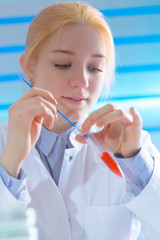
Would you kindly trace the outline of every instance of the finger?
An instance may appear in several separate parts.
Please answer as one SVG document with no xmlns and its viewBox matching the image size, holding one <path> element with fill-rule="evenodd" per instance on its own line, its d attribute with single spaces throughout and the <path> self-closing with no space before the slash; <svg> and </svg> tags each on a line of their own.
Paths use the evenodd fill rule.
<svg viewBox="0 0 160 240">
<path fill-rule="evenodd" d="M 86 144 L 86 142 L 81 134 L 79 134 L 75 136 L 75 139 L 79 142 L 83 144 Z"/>
<path fill-rule="evenodd" d="M 20 102 L 33 97 L 40 96 L 45 99 L 56 105 L 57 103 L 56 99 L 54 97 L 51 92 L 50 92 L 47 90 L 34 87 L 32 88 L 21 97 L 17 102 Z"/>
<path fill-rule="evenodd" d="M 85 120 L 82 125 L 81 129 L 81 133 L 83 134 L 87 134 L 91 127 L 101 119 L 102 119 L 102 117 L 115 110 L 116 109 L 118 108 L 112 104 L 108 104 L 103 107 L 91 113 Z"/>
<path fill-rule="evenodd" d="M 99 127 L 103 127 L 111 123 L 118 122 L 125 124 L 130 124 L 133 122 L 133 118 L 129 111 L 124 109 L 119 109 L 111 104 L 110 104 L 100 109 L 102 111 L 96 111 L 91 114 L 84 122 L 82 125 L 81 132 L 83 134 L 89 133 L 88 132 L 92 126 L 92 125 L 96 124 Z"/>
<path fill-rule="evenodd" d="M 133 106 L 131 109 L 130 107 L 130 112 L 133 118 L 133 124 L 141 128 L 142 126 L 142 119 L 139 113 L 137 113 L 139 112 L 135 110 Z"/>
<path fill-rule="evenodd" d="M 128 110 L 121 109 L 117 109 L 117 110 L 111 112 L 105 115 L 100 119 L 96 122 L 96 125 L 99 127 L 103 127 L 109 124 L 113 123 L 118 122 L 122 124 L 129 124 L 133 123 L 133 117 Z"/>
<path fill-rule="evenodd" d="M 24 111 L 30 108 L 35 105 L 38 106 L 42 104 L 42 106 L 44 105 L 55 115 L 55 119 L 58 118 L 57 115 L 57 110 L 54 104 L 49 101 L 45 99 L 40 96 L 34 96 L 36 97 L 29 98 L 25 100 L 20 102 L 16 102 L 11 106 L 12 112 L 16 111 L 18 109 L 22 109 L 20 110 Z"/>
<path fill-rule="evenodd" d="M 26 124 L 31 124 L 33 120 L 37 121 L 38 123 L 40 122 L 42 123 L 41 119 L 43 118 L 45 119 L 46 127 L 49 129 L 53 128 L 54 124 L 55 121 L 57 120 L 55 116 L 51 110 L 45 105 L 42 103 L 40 104 L 34 104 L 33 106 L 26 110 L 26 111 L 24 115 L 25 120 Z"/>
<path fill-rule="evenodd" d="M 58 118 L 57 116 L 57 112 L 56 108 L 53 104 L 48 101 L 44 99 L 39 96 L 36 96 L 36 97 L 28 99 L 20 103 L 13 104 L 10 108 L 9 110 L 10 114 L 9 114 L 11 118 L 15 121 L 16 118 L 16 121 L 19 125 L 23 123 L 24 127 L 29 124 L 33 121 L 33 119 L 38 123 L 42 122 L 41 118 L 45 119 L 46 125 L 46 127 L 50 129 L 51 128 L 53 127 L 55 120 L 56 122 Z"/>
<path fill-rule="evenodd" d="M 43 124 L 43 122 L 44 118 L 40 116 L 35 117 L 34 119 L 36 122 L 37 123 L 41 125 Z"/>
</svg>

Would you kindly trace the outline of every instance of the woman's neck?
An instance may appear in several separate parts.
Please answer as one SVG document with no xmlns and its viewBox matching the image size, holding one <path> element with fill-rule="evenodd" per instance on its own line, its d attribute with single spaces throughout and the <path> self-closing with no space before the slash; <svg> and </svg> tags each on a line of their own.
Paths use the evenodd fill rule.
<svg viewBox="0 0 160 240">
<path fill-rule="evenodd" d="M 61 119 L 59 120 L 54 123 L 54 125 L 53 129 L 49 130 L 57 134 L 63 134 L 61 133 L 65 132 L 72 127 L 72 125 L 64 119 Z M 44 126 L 45 128 L 45 123 Z"/>
</svg>

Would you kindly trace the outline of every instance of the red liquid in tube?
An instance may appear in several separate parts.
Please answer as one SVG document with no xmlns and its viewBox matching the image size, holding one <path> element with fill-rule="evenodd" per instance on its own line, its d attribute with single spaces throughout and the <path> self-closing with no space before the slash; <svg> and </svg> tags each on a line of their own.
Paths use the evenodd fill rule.
<svg viewBox="0 0 160 240">
<path fill-rule="evenodd" d="M 103 152 L 100 157 L 112 172 L 113 172 L 120 177 L 123 178 L 123 176 L 117 164 L 113 158 L 112 158 L 108 152 Z"/>
</svg>

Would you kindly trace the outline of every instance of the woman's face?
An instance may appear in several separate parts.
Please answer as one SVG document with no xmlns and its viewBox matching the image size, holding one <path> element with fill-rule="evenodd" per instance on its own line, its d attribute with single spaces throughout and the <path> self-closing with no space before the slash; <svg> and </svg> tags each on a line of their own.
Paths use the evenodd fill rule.
<svg viewBox="0 0 160 240">
<path fill-rule="evenodd" d="M 55 97 L 58 103 L 57 108 L 71 120 L 75 122 L 79 121 L 82 118 L 89 112 L 96 102 L 103 86 L 105 74 L 106 56 L 106 46 L 105 41 L 101 34 L 96 31 L 96 29 L 88 25 L 68 25 L 63 27 L 60 31 L 58 31 L 48 39 L 40 51 L 37 61 L 33 69 L 35 86 L 49 90 Z M 61 116 L 59 119 L 62 121 Z"/>
</svg>

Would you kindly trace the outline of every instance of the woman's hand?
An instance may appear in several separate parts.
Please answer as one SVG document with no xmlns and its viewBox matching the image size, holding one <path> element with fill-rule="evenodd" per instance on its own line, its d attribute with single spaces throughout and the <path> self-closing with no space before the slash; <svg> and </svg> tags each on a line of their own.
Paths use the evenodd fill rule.
<svg viewBox="0 0 160 240">
<path fill-rule="evenodd" d="M 133 107 L 129 110 L 121 109 L 111 104 L 108 104 L 103 107 L 95 111 L 88 116 L 85 120 L 82 125 L 81 130 L 82 135 L 87 134 L 91 127 L 95 124 L 102 129 L 98 132 L 94 133 L 95 136 L 106 149 L 114 153 L 118 153 L 122 154 L 126 158 L 132 157 L 137 154 L 141 147 L 141 137 L 142 121 L 140 116 L 138 112 L 136 112 Z M 75 137 L 79 142 L 84 143 L 83 137 L 80 134 Z"/>
<path fill-rule="evenodd" d="M 12 176 L 17 177 L 19 170 L 21 164 L 24 159 L 29 153 L 33 145 L 35 144 L 39 137 L 43 121 L 45 121 L 45 126 L 49 129 L 53 129 L 54 123 L 57 119 L 56 106 L 56 101 L 50 92 L 45 90 L 36 88 L 35 87 L 31 89 L 23 96 L 10 107 L 9 110 L 8 133 L 6 146 L 3 154 L 0 160 L 2 164 L 5 168 Z"/>
</svg>

